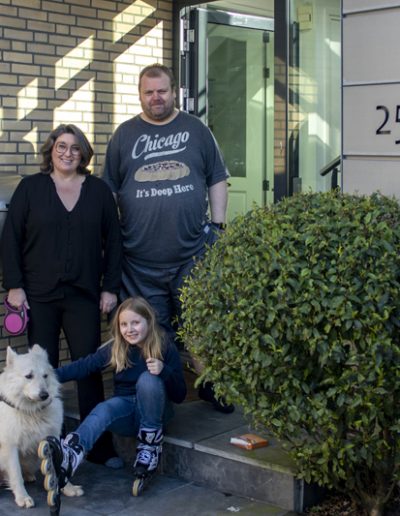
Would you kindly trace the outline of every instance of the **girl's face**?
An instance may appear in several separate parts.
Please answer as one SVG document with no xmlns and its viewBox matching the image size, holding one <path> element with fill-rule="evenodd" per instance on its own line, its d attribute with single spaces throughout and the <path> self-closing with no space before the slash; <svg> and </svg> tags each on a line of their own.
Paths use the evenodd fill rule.
<svg viewBox="0 0 400 516">
<path fill-rule="evenodd" d="M 119 320 L 119 329 L 122 336 L 130 345 L 136 345 L 140 347 L 140 344 L 144 341 L 147 336 L 148 332 L 148 324 L 146 319 L 140 315 L 133 311 L 129 310 L 125 310 L 120 313 Z"/>
</svg>

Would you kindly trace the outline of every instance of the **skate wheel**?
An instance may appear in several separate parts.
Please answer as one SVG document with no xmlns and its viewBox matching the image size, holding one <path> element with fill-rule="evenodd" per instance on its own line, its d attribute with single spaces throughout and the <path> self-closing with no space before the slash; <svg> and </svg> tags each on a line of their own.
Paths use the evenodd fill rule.
<svg viewBox="0 0 400 516">
<path fill-rule="evenodd" d="M 56 476 L 49 474 L 51 475 L 46 475 L 44 481 L 44 487 L 46 491 L 51 492 L 55 491 L 55 490 L 57 486 L 57 480 Z"/>
<path fill-rule="evenodd" d="M 50 460 L 48 459 L 43 459 L 41 463 L 40 468 L 42 475 L 46 475 L 50 472 L 52 468 L 52 464 Z"/>
<path fill-rule="evenodd" d="M 47 503 L 49 507 L 54 507 L 58 505 L 58 499 L 59 495 L 56 490 L 50 490 L 47 495 Z"/>
<path fill-rule="evenodd" d="M 39 458 L 44 459 L 48 458 L 51 453 L 50 447 L 48 442 L 45 440 L 44 440 L 40 442 L 38 448 L 38 454 Z"/>
<path fill-rule="evenodd" d="M 139 478 L 134 480 L 132 488 L 132 493 L 135 497 L 139 496 L 143 488 L 143 483 L 144 483 L 143 479 L 142 479 Z"/>
</svg>

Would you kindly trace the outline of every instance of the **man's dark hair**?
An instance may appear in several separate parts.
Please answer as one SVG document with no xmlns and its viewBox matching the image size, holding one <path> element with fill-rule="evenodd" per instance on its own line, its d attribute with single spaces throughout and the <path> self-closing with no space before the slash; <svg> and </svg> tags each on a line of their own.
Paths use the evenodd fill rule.
<svg viewBox="0 0 400 516">
<path fill-rule="evenodd" d="M 176 82 L 173 74 L 170 68 L 162 64 L 157 63 L 149 65 L 142 69 L 139 75 L 139 81 L 138 88 L 140 92 L 141 81 L 143 76 L 145 75 L 152 78 L 159 77 L 163 74 L 167 75 L 170 80 L 171 89 L 174 91 L 176 86 Z"/>
</svg>

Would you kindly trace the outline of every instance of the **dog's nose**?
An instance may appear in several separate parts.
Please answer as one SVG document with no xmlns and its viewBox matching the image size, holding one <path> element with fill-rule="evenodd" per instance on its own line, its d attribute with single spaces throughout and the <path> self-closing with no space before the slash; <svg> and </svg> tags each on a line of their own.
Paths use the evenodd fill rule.
<svg viewBox="0 0 400 516">
<path fill-rule="evenodd" d="M 43 402 L 44 401 L 49 397 L 49 395 L 47 391 L 41 391 L 40 394 L 40 398 Z"/>
</svg>

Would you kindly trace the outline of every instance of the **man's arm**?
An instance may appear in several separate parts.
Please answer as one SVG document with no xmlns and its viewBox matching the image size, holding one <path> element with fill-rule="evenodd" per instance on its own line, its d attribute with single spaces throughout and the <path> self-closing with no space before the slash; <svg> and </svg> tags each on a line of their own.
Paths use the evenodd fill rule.
<svg viewBox="0 0 400 516">
<path fill-rule="evenodd" d="M 211 186 L 208 190 L 208 194 L 210 207 L 211 221 L 215 223 L 225 223 L 226 219 L 226 214 L 228 194 L 227 185 L 226 179 Z"/>
</svg>

